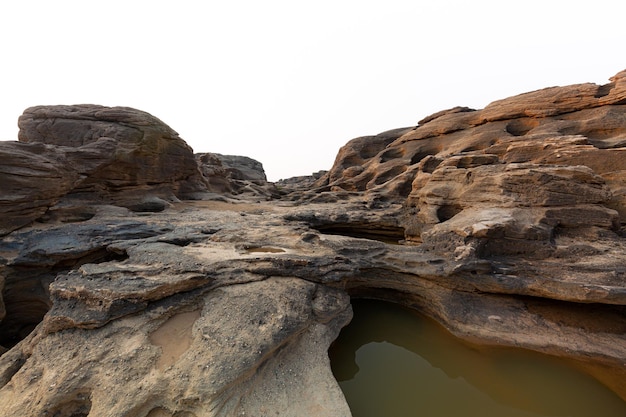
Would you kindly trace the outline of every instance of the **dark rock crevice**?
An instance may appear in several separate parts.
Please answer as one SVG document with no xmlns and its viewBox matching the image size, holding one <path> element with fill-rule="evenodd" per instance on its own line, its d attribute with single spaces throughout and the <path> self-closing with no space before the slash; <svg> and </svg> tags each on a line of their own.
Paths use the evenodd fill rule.
<svg viewBox="0 0 626 417">
<path fill-rule="evenodd" d="M 610 83 L 599 86 L 598 87 L 596 94 L 593 96 L 596 98 L 601 98 L 609 95 L 614 88 L 616 87 L 615 83 Z"/>
<path fill-rule="evenodd" d="M 400 227 L 379 225 L 357 224 L 352 223 L 348 224 L 342 224 L 339 223 L 335 224 L 321 225 L 314 227 L 320 232 L 324 234 L 338 235 L 359 238 L 374 240 L 390 244 L 397 244 L 404 240 L 404 228 Z"/>
<path fill-rule="evenodd" d="M 514 136 L 523 136 L 527 135 L 530 131 L 539 125 L 539 122 L 535 119 L 517 119 L 510 122 L 506 125 L 506 131 L 510 134 Z"/>
<path fill-rule="evenodd" d="M 88 417 L 92 408 L 92 404 L 89 391 L 83 389 L 68 395 L 63 398 L 60 403 L 53 405 L 49 408 L 49 412 L 54 416 L 81 417 Z"/>
<path fill-rule="evenodd" d="M 27 336 L 43 319 L 52 306 L 52 302 L 48 287 L 59 275 L 78 268 L 82 265 L 118 261 L 123 261 L 129 257 L 125 252 L 113 252 L 101 247 L 77 258 L 62 259 L 53 265 L 40 267 L 23 265 L 13 265 L 4 267 L 2 274 L 4 281 L 4 288 L 2 292 L 6 313 L 4 318 L 0 321 L 0 345 L 9 348 L 13 347 Z"/>
</svg>

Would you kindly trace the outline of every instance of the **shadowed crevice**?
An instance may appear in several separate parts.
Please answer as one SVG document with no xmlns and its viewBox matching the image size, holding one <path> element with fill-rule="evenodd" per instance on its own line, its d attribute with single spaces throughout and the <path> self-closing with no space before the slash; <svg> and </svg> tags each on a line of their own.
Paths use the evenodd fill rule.
<svg viewBox="0 0 626 417">
<path fill-rule="evenodd" d="M 604 97 L 610 94 L 611 90 L 615 89 L 615 83 L 610 83 L 599 86 L 596 93 L 594 97 L 599 98 Z"/>
<path fill-rule="evenodd" d="M 324 234 L 337 235 L 374 240 L 389 244 L 397 244 L 404 239 L 405 235 L 402 227 L 380 225 L 356 224 L 330 224 L 326 225 L 316 226 L 315 229 Z"/>
</svg>

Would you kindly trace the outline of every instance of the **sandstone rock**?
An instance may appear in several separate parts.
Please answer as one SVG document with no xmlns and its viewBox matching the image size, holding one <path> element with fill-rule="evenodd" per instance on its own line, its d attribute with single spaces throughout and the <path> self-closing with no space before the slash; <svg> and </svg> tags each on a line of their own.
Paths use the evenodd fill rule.
<svg viewBox="0 0 626 417">
<path fill-rule="evenodd" d="M 373 193 L 382 187 L 388 189 L 395 182 L 396 198 L 403 200 L 413 189 L 406 184 L 422 173 L 430 173 L 443 158 L 460 154 L 496 154 L 505 162 L 534 162 L 542 164 L 569 165 L 587 165 L 608 180 L 623 170 L 621 154 L 626 133 L 625 126 L 626 84 L 623 71 L 607 85 L 584 84 L 565 87 L 555 87 L 524 94 L 492 103 L 483 110 L 471 111 L 465 108 L 440 112 L 421 121 L 417 128 L 395 130 L 397 140 L 383 141 L 374 137 L 357 138 L 340 150 L 334 166 L 319 185 L 351 191 L 369 191 Z M 619 192 L 616 198 L 621 201 L 623 192 Z M 360 153 L 359 148 L 370 151 Z"/>
<path fill-rule="evenodd" d="M 67 156 L 71 167 L 81 176 L 81 181 L 74 188 L 73 193 L 91 193 L 109 200 L 132 201 L 137 193 L 143 196 L 148 193 L 167 198 L 184 197 L 204 189 L 203 182 L 191 149 L 171 128 L 150 114 L 130 108 L 89 105 L 69 106 L 39 106 L 26 109 L 19 119 L 19 141 L 30 143 L 42 143 L 60 147 Z"/>
<path fill-rule="evenodd" d="M 622 163 L 626 133 L 624 75 L 622 71 L 605 86 L 590 84 L 545 89 L 494 102 L 482 110 L 458 108 L 440 112 L 426 118 L 414 129 L 400 131 L 398 138 L 385 144 L 371 137 L 355 139 L 340 150 L 335 164 L 327 176 L 318 181 L 315 191 L 302 194 L 299 201 L 320 202 L 319 193 L 359 195 L 365 207 L 395 213 L 395 223 L 381 215 L 369 215 L 369 223 L 363 221 L 363 215 L 357 204 L 343 207 L 341 216 L 322 214 L 328 211 L 317 209 L 314 217 L 298 216 L 321 231 L 336 231 L 355 236 L 367 229 L 382 231 L 392 226 L 402 228 L 405 240 L 416 246 L 417 253 L 441 254 L 439 275 L 447 274 L 444 259 L 453 259 L 458 263 L 451 275 L 467 277 L 452 284 L 457 290 L 460 282 L 470 283 L 477 291 L 492 294 L 513 294 L 578 303 L 595 303 L 618 306 L 617 315 L 624 304 L 624 279 L 615 261 L 623 249 L 624 212 L 624 167 Z M 454 328 L 454 314 L 445 313 L 439 320 Z M 412 299 L 419 290 L 402 290 L 403 298 Z M 615 365 L 612 372 L 624 374 L 623 366 Z M 358 290 L 375 294 L 366 283 Z M 360 155 L 357 149 L 371 149 L 372 153 Z M 439 306 L 430 314 L 437 316 L 443 307 Z M 429 304 L 420 298 L 420 309 Z"/>
<path fill-rule="evenodd" d="M 191 148 L 170 127 L 150 114 L 130 108 L 89 105 L 62 106 L 38 106 L 27 109 L 19 120 L 19 143 L 3 142 L 0 151 L 3 157 L 0 166 L 1 179 L 6 186 L 0 192 L 0 213 L 6 214 L 0 222 L 0 235 L 22 227 L 44 215 L 62 217 L 88 216 L 92 203 L 120 205 L 141 212 L 162 210 L 169 204 L 182 198 L 212 198 L 207 192 L 238 195 L 246 194 L 266 199 L 277 198 L 280 193 L 272 184 L 267 183 L 262 165 L 251 158 L 210 154 L 193 155 Z"/>
<path fill-rule="evenodd" d="M 372 181 L 373 177 L 369 176 L 361 175 L 363 171 L 363 165 L 377 155 L 391 143 L 399 137 L 406 133 L 411 128 L 401 128 L 381 133 L 374 136 L 367 136 L 354 139 L 349 142 L 340 149 L 333 165 L 327 176 L 320 180 L 319 184 L 329 183 L 340 186 L 347 189 L 361 189 L 365 187 Z M 401 155 L 389 154 L 380 157 L 380 161 L 397 158 Z M 343 176 L 351 179 L 347 181 L 342 181 Z"/>
<path fill-rule="evenodd" d="M 196 161 L 203 175 L 208 181 L 209 190 L 218 193 L 232 193 L 232 185 L 228 178 L 228 174 L 217 154 L 209 153 L 195 154 Z"/>
<path fill-rule="evenodd" d="M 263 167 L 261 163 L 251 158 L 243 156 L 225 155 L 214 153 L 203 153 L 195 155 L 204 177 L 208 179 L 210 190 L 219 193 L 229 193 L 235 195 L 246 195 L 247 198 L 275 199 L 280 197 L 280 191 L 272 184 L 267 182 L 266 176 Z"/>
<path fill-rule="evenodd" d="M 102 223 L 99 215 L 89 221 L 62 225 L 49 228 L 42 234 L 38 229 L 15 232 L 0 243 L 0 254 L 13 254 L 0 269 L 0 279 L 4 284 L 7 317 L 0 324 L 0 345 L 12 344 L 21 339 L 40 322 L 50 307 L 51 301 L 48 286 L 60 272 L 90 262 L 101 262 L 112 259 L 124 258 L 124 256 L 106 249 L 114 241 L 137 239 L 160 235 L 170 230 L 153 226 L 143 222 L 117 218 Z M 119 214 L 125 217 L 129 216 L 129 211 L 123 211 Z"/>
<path fill-rule="evenodd" d="M 347 296 L 328 306 L 322 299 L 336 296 L 332 290 L 299 280 L 271 279 L 266 281 L 225 287 L 205 295 L 172 300 L 154 305 L 141 315 L 122 318 L 107 326 L 91 330 L 73 329 L 52 333 L 42 342 L 36 344 L 22 371 L 18 372 L 2 390 L 2 410 L 5 414 L 40 415 L 156 415 L 160 412 L 166 415 L 265 415 L 271 411 L 290 416 L 311 415 L 345 416 L 349 414 L 337 385 L 333 383 L 328 364 L 327 348 L 350 315 L 336 316 L 348 306 Z M 92 358 L 91 367 L 72 359 L 77 356 Z M 65 349 L 54 349 L 54 345 L 69 347 Z"/>
<path fill-rule="evenodd" d="M 324 170 L 320 170 L 309 175 L 292 177 L 278 180 L 276 184 L 282 187 L 292 187 L 296 189 L 308 189 L 312 188 L 315 182 L 328 173 L 328 171 Z"/>
<path fill-rule="evenodd" d="M 263 166 L 260 162 L 248 157 L 244 156 L 230 155 L 214 154 L 221 162 L 228 174 L 229 178 L 236 180 L 242 180 L 255 182 L 261 185 L 267 181 Z"/>
<path fill-rule="evenodd" d="M 52 263 L 66 269 L 50 286 L 52 308 L 34 332 L 0 358 L 0 413 L 28 415 L 171 415 L 263 415 L 278 412 L 282 415 L 348 416 L 349 411 L 329 366 L 327 348 L 352 315 L 347 293 L 302 278 L 319 272 L 315 265 L 300 270 L 281 268 L 281 276 L 270 277 L 271 262 L 282 264 L 281 254 L 288 254 L 286 261 L 300 263 L 298 254 L 290 255 L 288 249 L 265 252 L 252 225 L 259 224 L 260 214 L 242 217 L 237 211 L 188 210 L 177 213 L 154 214 L 150 223 L 124 220 L 129 213 L 107 212 L 82 223 L 46 230 L 34 230 L 15 235 L 12 244 L 20 254 L 8 261 L 8 271 Z M 126 255 L 113 260 L 102 253 L 98 264 L 85 255 L 97 249 Z M 27 312 L 12 307 L 7 319 Z M 244 221 L 245 229 L 233 228 L 234 220 Z M 210 212 L 213 228 L 207 228 L 205 215 Z M 64 266 L 63 259 L 75 260 L 73 266 Z M 268 255 L 277 258 L 264 262 L 258 260 Z M 111 228 L 111 234 L 102 233 L 101 227 Z M 36 300 L 24 301 L 22 309 Z M 16 277 L 9 284 L 14 289 Z"/>
<path fill-rule="evenodd" d="M 279 203 L 262 197 L 265 187 L 248 180 L 242 193 L 229 181 L 224 162 L 210 153 L 197 157 L 214 193 L 223 192 L 222 201 L 174 201 L 155 194 L 142 201 L 154 210 L 143 213 L 97 204 L 89 211 L 64 198 L 34 224 L 5 235 L 0 245 L 0 286 L 7 308 L 0 324 L 0 344 L 9 349 L 0 356 L 0 414 L 91 416 L 227 416 L 242 415 L 347 416 L 351 414 L 329 369 L 327 348 L 351 315 L 348 297 L 369 297 L 397 302 L 435 318 L 455 335 L 481 345 L 523 348 L 569 359 L 626 398 L 626 240 L 624 147 L 626 134 L 625 72 L 603 87 L 592 84 L 550 88 L 494 102 L 482 110 L 455 108 L 424 118 L 418 126 L 355 139 L 341 149 L 331 170 L 315 179 L 284 184 Z M 142 116 L 131 116 L 119 110 L 96 121 L 85 115 L 90 131 L 108 133 L 69 135 L 67 140 L 78 147 L 27 144 L 9 145 L 28 154 L 42 152 L 53 173 L 68 160 L 68 184 L 79 181 L 88 191 L 91 172 L 105 172 L 98 149 L 122 142 L 108 122 L 112 118 L 141 126 Z M 46 128 L 74 131 L 75 123 L 63 121 Z M 87 158 L 83 171 L 74 168 L 81 154 Z M 101 189 L 113 193 L 106 181 Z"/>
<path fill-rule="evenodd" d="M 33 221 L 41 216 L 64 195 L 72 189 L 79 178 L 78 174 L 70 168 L 64 155 L 53 147 L 41 144 L 31 144 L 12 142 L 0 142 L 0 182 L 3 186 L 0 190 L 0 237 Z"/>
<path fill-rule="evenodd" d="M 470 112 L 477 111 L 467 107 L 457 106 L 450 109 L 440 111 L 430 115 L 422 119 L 418 122 L 418 126 L 423 125 L 429 122 L 438 118 L 449 114 Z"/>
</svg>

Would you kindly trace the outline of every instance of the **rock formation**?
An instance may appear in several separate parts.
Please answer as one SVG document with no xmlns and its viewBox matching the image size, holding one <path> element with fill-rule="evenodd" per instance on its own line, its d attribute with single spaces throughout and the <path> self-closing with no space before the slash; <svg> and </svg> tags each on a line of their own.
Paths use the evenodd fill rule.
<svg viewBox="0 0 626 417">
<path fill-rule="evenodd" d="M 243 156 L 231 155 L 213 154 L 218 158 L 228 173 L 228 177 L 233 180 L 248 181 L 256 182 L 261 185 L 267 182 L 267 179 L 264 171 L 263 166 L 260 162 L 248 157 Z"/>
<path fill-rule="evenodd" d="M 219 193 L 228 193 L 237 195 L 245 194 L 249 197 L 257 197 L 265 199 L 270 199 L 279 198 L 280 193 L 272 184 L 268 183 L 262 164 L 254 159 L 245 156 L 225 155 L 214 153 L 201 153 L 196 155 L 196 159 L 201 170 L 209 185 L 209 189 Z"/>
<path fill-rule="evenodd" d="M 63 199 L 72 201 L 58 206 L 78 206 L 76 199 L 85 199 L 87 207 L 95 202 L 112 202 L 141 211 L 163 210 L 166 200 L 190 197 L 206 188 L 190 147 L 171 129 L 161 121 L 146 113 L 129 108 L 112 108 L 90 105 L 75 106 L 40 106 L 27 109 L 19 120 L 19 142 L 3 142 L 0 150 L 3 156 L 3 168 L 0 179 L 11 187 L 2 193 L 0 211 L 3 215 L 0 220 L 0 234 L 4 234 L 35 220 Z"/>
<path fill-rule="evenodd" d="M 0 179 L 5 188 L 0 197 L 0 236 L 40 218 L 45 213 L 52 214 L 69 209 L 79 216 L 89 216 L 94 214 L 90 207 L 95 203 L 112 203 L 138 211 L 161 211 L 171 202 L 186 199 L 206 198 L 206 192 L 249 194 L 272 198 L 276 193 L 266 180 L 262 165 L 251 158 L 222 156 L 218 154 L 202 154 L 194 156 L 192 149 L 170 127 L 150 114 L 130 108 L 89 105 L 69 106 L 38 106 L 27 109 L 19 119 L 19 142 L 0 142 L 0 154 L 2 161 Z M 81 209 L 79 201 L 84 202 Z"/>
<path fill-rule="evenodd" d="M 482 345 L 524 348 L 570 359 L 626 399 L 626 228 L 626 166 L 621 155 L 626 148 L 626 72 L 620 72 L 606 85 L 585 84 L 545 89 L 494 102 L 481 111 L 459 107 L 428 116 L 417 125 L 352 140 L 341 149 L 331 170 L 313 177 L 281 182 L 278 188 L 265 182 L 258 169 L 233 174 L 232 160 L 212 153 L 193 156 L 178 136 L 158 120 L 137 110 L 88 106 L 36 107 L 20 118 L 20 142 L 0 144 L 2 181 L 0 262 L 0 344 L 7 350 L 0 358 L 0 415 L 181 417 L 253 415 L 347 416 L 351 414 L 329 369 L 327 348 L 351 317 L 350 297 L 371 297 L 400 303 L 431 315 L 457 336 Z M 180 168 L 158 167 L 169 159 L 162 152 L 173 155 Z M 140 190 L 141 208 L 127 197 Z"/>
</svg>

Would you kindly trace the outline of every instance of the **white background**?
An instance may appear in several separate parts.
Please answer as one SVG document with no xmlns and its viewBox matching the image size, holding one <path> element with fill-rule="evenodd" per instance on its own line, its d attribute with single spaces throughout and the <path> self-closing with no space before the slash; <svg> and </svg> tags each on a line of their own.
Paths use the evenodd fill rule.
<svg viewBox="0 0 626 417">
<path fill-rule="evenodd" d="M 81 1 L 60 0 L 6 0 L 0 4 L 0 140 L 17 140 L 17 119 L 25 108 L 35 105 L 91 103 L 128 106 L 147 111 L 170 125 L 198 152 L 215 152 L 250 156 L 262 162 L 271 181 L 330 168 L 339 147 L 354 137 L 412 125 L 429 114 L 457 105 L 482 108 L 491 101 L 545 87 L 587 82 L 603 84 L 614 74 L 626 68 L 626 7 L 624 1 L 503 1 L 291 0 L 147 1 L 135 0 Z"/>
</svg>

